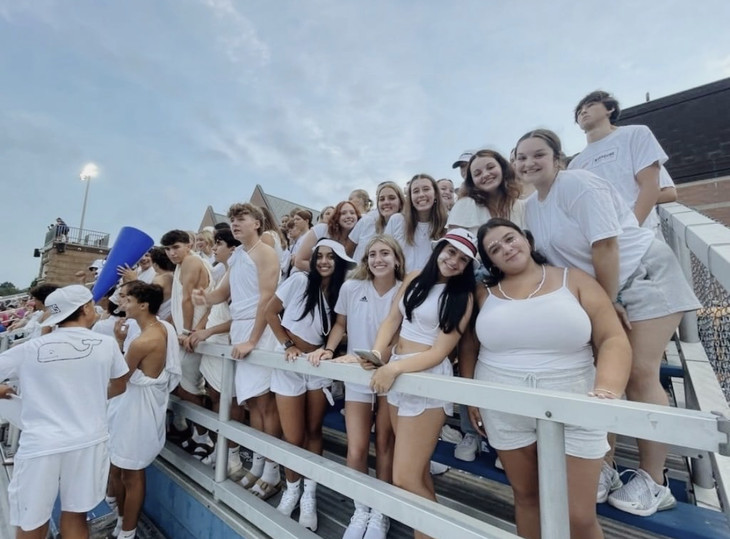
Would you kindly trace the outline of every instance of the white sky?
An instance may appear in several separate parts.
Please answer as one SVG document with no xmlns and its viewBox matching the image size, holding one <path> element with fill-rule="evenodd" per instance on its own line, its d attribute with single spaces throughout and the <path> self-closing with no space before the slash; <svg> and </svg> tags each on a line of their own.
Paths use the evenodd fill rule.
<svg viewBox="0 0 730 539">
<path fill-rule="evenodd" d="M 458 180 L 450 165 L 465 148 L 490 146 L 506 154 L 523 133 L 536 127 L 550 127 L 562 137 L 567 154 L 581 150 L 584 137 L 572 120 L 573 105 L 585 94 L 599 87 L 614 93 L 625 108 L 643 102 L 646 91 L 656 98 L 730 76 L 730 2 L 723 0 L 681 1 L 435 1 L 332 0 L 257 2 L 218 0 L 32 1 L 0 0 L 0 163 L 4 225 L 0 279 L 25 288 L 37 274 L 40 265 L 31 252 L 43 243 L 46 226 L 61 215 L 71 227 L 79 224 L 85 185 L 77 178 L 86 161 L 96 162 L 101 172 L 91 185 L 84 228 L 115 234 L 124 225 L 140 227 L 158 240 L 170 228 L 197 228 L 208 203 L 223 213 L 232 202 L 247 200 L 258 182 L 271 194 L 317 208 L 337 202 L 358 186 L 372 191 L 381 180 L 393 179 L 402 184 L 418 171 Z"/>
</svg>

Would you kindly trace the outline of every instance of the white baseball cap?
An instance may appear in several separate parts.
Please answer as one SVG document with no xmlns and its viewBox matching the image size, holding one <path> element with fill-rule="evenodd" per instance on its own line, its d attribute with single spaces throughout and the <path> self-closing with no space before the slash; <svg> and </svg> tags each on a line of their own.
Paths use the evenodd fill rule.
<svg viewBox="0 0 730 539">
<path fill-rule="evenodd" d="M 50 314 L 41 324 L 42 327 L 53 326 L 63 321 L 76 311 L 78 308 L 92 300 L 92 295 L 89 289 L 81 285 L 70 285 L 58 289 L 47 296 L 45 303 L 46 311 Z"/>
<path fill-rule="evenodd" d="M 315 246 L 315 249 L 320 246 L 326 246 L 332 249 L 336 256 L 349 263 L 355 265 L 358 263 L 346 254 L 344 246 L 340 243 L 331 239 L 327 238 L 321 238 Z"/>
<path fill-rule="evenodd" d="M 104 264 L 104 260 L 102 259 L 98 259 L 96 260 L 95 260 L 90 264 L 89 269 L 94 269 L 101 270 Z"/>
<path fill-rule="evenodd" d="M 456 168 L 460 167 L 462 163 L 468 163 L 473 156 L 475 152 L 472 150 L 466 150 L 461 154 L 457 160 L 453 163 L 452 168 Z"/>
<path fill-rule="evenodd" d="M 438 240 L 432 241 L 432 248 L 436 246 L 439 242 L 444 241 L 448 242 L 457 249 L 475 261 L 479 262 L 477 254 L 477 238 L 468 230 L 461 228 L 455 228 L 448 231 L 443 237 Z"/>
</svg>

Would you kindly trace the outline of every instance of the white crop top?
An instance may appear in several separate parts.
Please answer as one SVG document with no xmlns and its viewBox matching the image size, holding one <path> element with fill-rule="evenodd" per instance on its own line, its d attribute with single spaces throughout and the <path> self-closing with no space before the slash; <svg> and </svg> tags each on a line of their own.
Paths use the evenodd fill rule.
<svg viewBox="0 0 730 539">
<path fill-rule="evenodd" d="M 439 325 L 439 300 L 445 288 L 445 283 L 440 283 L 433 286 L 423 303 L 417 307 L 412 311 L 411 322 L 406 318 L 404 300 L 402 298 L 399 305 L 400 312 L 404 316 L 400 330 L 400 336 L 407 340 L 427 345 L 432 346 L 436 340 L 440 330 Z"/>
<path fill-rule="evenodd" d="M 501 368 L 528 372 L 571 369 L 584 367 L 593 363 L 591 340 L 592 327 L 589 317 L 576 298 L 566 285 L 567 272 L 566 268 L 562 287 L 555 291 L 526 300 L 508 300 L 489 294 L 476 319 L 475 330 L 480 343 L 478 359 L 493 368 Z"/>
</svg>

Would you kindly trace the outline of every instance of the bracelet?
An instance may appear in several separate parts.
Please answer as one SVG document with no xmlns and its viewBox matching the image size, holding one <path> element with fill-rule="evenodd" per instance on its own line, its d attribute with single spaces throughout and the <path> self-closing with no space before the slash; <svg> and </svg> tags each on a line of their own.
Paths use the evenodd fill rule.
<svg viewBox="0 0 730 539">
<path fill-rule="evenodd" d="M 622 298 L 621 292 L 619 291 L 614 302 L 614 304 L 618 304 L 622 306 L 623 307 L 625 307 L 625 305 Z"/>
<path fill-rule="evenodd" d="M 606 393 L 614 397 L 614 398 L 618 398 L 620 397 L 613 392 L 607 389 L 603 388 L 595 388 L 591 391 L 594 393 L 598 391 L 601 392 Z"/>
<path fill-rule="evenodd" d="M 329 348 L 324 348 L 324 351 L 330 352 L 332 355 L 333 357 L 334 355 L 335 351 Z"/>
</svg>

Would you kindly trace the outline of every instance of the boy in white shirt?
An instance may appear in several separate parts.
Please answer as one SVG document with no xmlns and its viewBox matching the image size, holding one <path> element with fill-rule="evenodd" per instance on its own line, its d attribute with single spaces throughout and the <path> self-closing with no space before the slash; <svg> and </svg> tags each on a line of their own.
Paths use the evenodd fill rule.
<svg viewBox="0 0 730 539">
<path fill-rule="evenodd" d="M 61 502 L 61 534 L 65 537 L 89 537 L 85 514 L 104 499 L 109 467 L 107 448 L 108 430 L 106 411 L 107 398 L 124 392 L 124 378 L 128 367 L 114 339 L 89 331 L 96 318 L 91 292 L 82 285 L 71 285 L 54 291 L 46 299 L 47 316 L 43 326 L 59 326 L 55 331 L 17 346 L 0 355 L 0 380 L 11 378 L 18 379 L 18 387 L 23 399 L 21 416 L 22 430 L 12 480 L 8 489 L 11 523 L 19 528 L 17 537 L 45 539 L 54 502 L 60 492 Z M 5 399 L 12 396 L 3 390 Z"/>
</svg>

